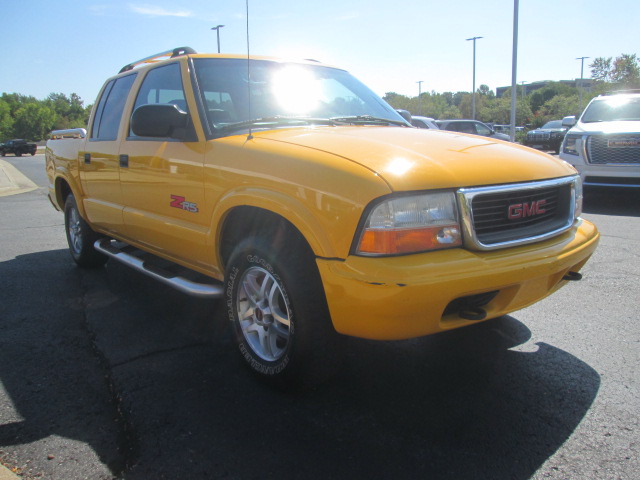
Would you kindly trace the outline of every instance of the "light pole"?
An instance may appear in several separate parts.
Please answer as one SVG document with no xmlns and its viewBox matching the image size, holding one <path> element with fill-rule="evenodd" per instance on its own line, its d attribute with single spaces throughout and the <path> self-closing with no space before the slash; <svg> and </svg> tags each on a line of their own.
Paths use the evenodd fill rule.
<svg viewBox="0 0 640 480">
<path fill-rule="evenodd" d="M 476 94 L 475 83 L 476 61 L 476 40 L 484 37 L 473 37 L 465 40 L 469 41 L 473 41 L 473 80 L 472 103 L 472 119 L 476 120 L 475 119 L 476 115 Z"/>
<path fill-rule="evenodd" d="M 576 60 L 581 60 L 581 74 L 580 79 L 579 100 L 579 107 L 580 113 L 582 113 L 583 97 L 583 74 L 584 60 L 589 58 L 591 57 L 583 57 L 585 56 L 576 58 Z"/>
<path fill-rule="evenodd" d="M 210 28 L 212 29 L 210 30 L 216 30 L 217 36 L 217 50 L 219 54 L 220 52 L 220 28 L 224 27 L 224 25 L 219 25 L 215 27 Z"/>
<path fill-rule="evenodd" d="M 520 81 L 521 85 L 522 98 L 524 101 L 525 94 L 526 88 L 525 90 L 525 85 L 526 81 Z"/>
<path fill-rule="evenodd" d="M 419 86 L 418 104 L 420 111 L 421 116 L 423 114 L 422 110 L 421 95 L 421 84 L 424 82 L 422 81 L 418 81 L 416 82 Z"/>
<path fill-rule="evenodd" d="M 518 36 L 518 26 L 519 4 L 519 0 L 514 0 L 513 31 L 513 40 L 512 63 L 511 109 L 510 120 L 510 132 L 511 142 L 515 141 L 516 106 L 517 92 L 516 93 L 517 79 L 517 58 Z"/>
</svg>

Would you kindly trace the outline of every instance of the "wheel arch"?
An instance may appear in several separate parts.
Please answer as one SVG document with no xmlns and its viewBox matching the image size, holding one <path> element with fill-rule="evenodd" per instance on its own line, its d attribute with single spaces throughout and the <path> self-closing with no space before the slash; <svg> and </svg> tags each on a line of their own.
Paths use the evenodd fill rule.
<svg viewBox="0 0 640 480">
<path fill-rule="evenodd" d="M 327 227 L 323 227 L 320 210 L 310 211 L 308 207 L 288 196 L 278 192 L 264 191 L 244 191 L 235 193 L 226 197 L 219 202 L 213 216 L 212 225 L 218 226 L 214 233 L 213 245 L 217 245 L 218 264 L 222 266 L 226 264 L 234 243 L 257 231 L 273 234 L 281 231 L 286 234 L 299 236 L 306 244 L 314 256 L 333 257 L 338 257 L 337 248 L 332 239 L 327 233 Z"/>
<path fill-rule="evenodd" d="M 303 249 L 312 259 L 315 255 L 313 248 L 307 239 L 298 228 L 285 217 L 273 211 L 255 206 L 243 205 L 235 207 L 228 211 L 224 218 L 219 234 L 218 253 L 221 265 L 226 265 L 235 247 L 244 239 L 256 236 L 264 237 L 274 244 L 290 244 Z"/>
<path fill-rule="evenodd" d="M 67 177 L 59 176 L 55 178 L 54 183 L 55 200 L 60 210 L 64 211 L 66 200 L 72 193 L 76 199 L 78 209 L 83 218 L 87 218 L 86 214 L 79 190 L 76 185 L 69 181 Z"/>
</svg>

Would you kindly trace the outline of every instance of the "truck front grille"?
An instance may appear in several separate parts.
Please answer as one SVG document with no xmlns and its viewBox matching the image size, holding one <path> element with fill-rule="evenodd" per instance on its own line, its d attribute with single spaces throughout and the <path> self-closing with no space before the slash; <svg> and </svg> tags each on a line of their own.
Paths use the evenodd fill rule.
<svg viewBox="0 0 640 480">
<path fill-rule="evenodd" d="M 521 184 L 459 189 L 458 195 L 462 208 L 463 225 L 465 246 L 472 249 L 489 250 L 535 242 L 560 234 L 573 225 L 575 209 L 574 192 L 576 177 L 569 177 L 555 180 Z"/>
<path fill-rule="evenodd" d="M 587 157 L 587 161 L 592 164 L 640 164 L 640 134 L 620 134 L 610 135 L 599 134 L 595 135 L 590 135 L 586 143 Z"/>
<path fill-rule="evenodd" d="M 529 132 L 527 135 L 527 139 L 530 141 L 545 141 L 550 139 L 550 133 L 548 132 Z"/>
</svg>

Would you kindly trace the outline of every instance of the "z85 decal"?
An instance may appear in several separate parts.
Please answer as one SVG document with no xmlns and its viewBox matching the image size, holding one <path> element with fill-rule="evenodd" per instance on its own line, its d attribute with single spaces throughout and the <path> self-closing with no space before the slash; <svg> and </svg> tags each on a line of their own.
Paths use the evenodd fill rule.
<svg viewBox="0 0 640 480">
<path fill-rule="evenodd" d="M 190 212 L 195 213 L 199 211 L 196 203 L 185 201 L 185 197 L 176 195 L 171 195 L 171 199 L 170 206 L 176 208 Z"/>
</svg>

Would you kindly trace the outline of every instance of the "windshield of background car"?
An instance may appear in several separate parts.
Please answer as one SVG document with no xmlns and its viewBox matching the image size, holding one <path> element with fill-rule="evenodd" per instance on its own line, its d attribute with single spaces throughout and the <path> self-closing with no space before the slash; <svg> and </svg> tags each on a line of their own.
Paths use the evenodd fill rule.
<svg viewBox="0 0 640 480">
<path fill-rule="evenodd" d="M 346 71 L 329 67 L 262 60 L 251 60 L 249 70 L 246 59 L 200 59 L 193 59 L 198 88 L 206 111 L 207 119 L 214 132 L 226 125 L 278 117 L 329 119 L 335 117 L 369 116 L 403 122 L 402 117 L 373 92 Z"/>
<path fill-rule="evenodd" d="M 562 120 L 556 120 L 554 121 L 550 121 L 543 125 L 542 129 L 561 129 L 562 127 Z"/>
<path fill-rule="evenodd" d="M 613 96 L 600 100 L 595 100 L 591 102 L 582 116 L 581 121 L 585 123 L 615 121 L 640 121 L 640 98 L 618 97 Z"/>
</svg>

